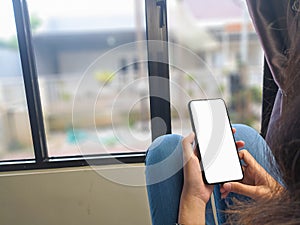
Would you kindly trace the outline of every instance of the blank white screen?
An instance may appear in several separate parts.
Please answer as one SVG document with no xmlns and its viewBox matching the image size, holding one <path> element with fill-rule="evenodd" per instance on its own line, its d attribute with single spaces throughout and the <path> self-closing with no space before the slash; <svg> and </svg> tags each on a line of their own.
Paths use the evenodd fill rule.
<svg viewBox="0 0 300 225">
<path fill-rule="evenodd" d="M 195 100 L 190 103 L 191 111 L 198 142 L 201 158 L 205 176 L 208 183 L 219 183 L 228 181 L 239 180 L 243 178 L 243 175 L 230 125 L 224 102 L 222 99 L 213 99 L 209 100 Z"/>
</svg>

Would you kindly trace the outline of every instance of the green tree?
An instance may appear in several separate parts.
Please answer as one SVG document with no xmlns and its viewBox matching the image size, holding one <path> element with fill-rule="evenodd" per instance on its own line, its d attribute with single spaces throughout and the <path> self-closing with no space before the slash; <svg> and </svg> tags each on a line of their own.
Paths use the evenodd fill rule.
<svg viewBox="0 0 300 225">
<path fill-rule="evenodd" d="M 40 17 L 35 13 L 33 13 L 30 17 L 30 22 L 32 33 L 36 32 L 37 29 L 42 25 L 42 21 Z"/>
<path fill-rule="evenodd" d="M 18 48 L 18 43 L 17 36 L 15 35 L 13 36 L 12 36 L 7 40 L 0 40 L 0 47 L 4 47 L 10 49 L 17 50 Z M 42 20 L 36 15 L 38 14 L 32 14 L 30 17 L 30 22 L 32 33 L 36 32 L 36 31 L 41 25 L 42 24 Z"/>
</svg>

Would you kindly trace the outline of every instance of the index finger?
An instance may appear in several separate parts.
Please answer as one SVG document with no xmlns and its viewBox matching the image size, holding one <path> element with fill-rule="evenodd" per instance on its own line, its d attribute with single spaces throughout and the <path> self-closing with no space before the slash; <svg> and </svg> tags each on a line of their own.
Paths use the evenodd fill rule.
<svg viewBox="0 0 300 225">
<path fill-rule="evenodd" d="M 232 132 L 235 133 L 236 132 L 236 128 L 232 127 Z"/>
</svg>

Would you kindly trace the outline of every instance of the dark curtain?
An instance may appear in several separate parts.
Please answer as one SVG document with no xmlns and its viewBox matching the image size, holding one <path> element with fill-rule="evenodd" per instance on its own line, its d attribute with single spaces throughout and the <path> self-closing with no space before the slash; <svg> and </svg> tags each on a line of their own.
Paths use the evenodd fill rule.
<svg viewBox="0 0 300 225">
<path fill-rule="evenodd" d="M 264 79 L 264 85 L 266 89 L 263 91 L 268 91 L 268 86 L 274 88 L 273 81 L 278 88 L 270 117 L 270 121 L 263 115 L 263 119 L 267 120 L 267 124 L 262 120 L 263 128 L 266 132 L 266 139 L 272 149 L 272 136 L 276 134 L 276 129 L 282 113 L 285 107 L 290 107 L 289 103 L 296 94 L 295 94 L 300 87 L 299 79 L 293 71 L 289 71 L 290 61 L 290 57 L 296 63 L 298 63 L 294 68 L 299 67 L 299 48 L 300 44 L 299 40 L 300 32 L 299 11 L 300 13 L 300 0 L 247 0 L 248 9 L 257 33 L 260 39 L 265 55 L 265 62 L 268 68 L 265 68 L 265 76 L 268 76 L 267 72 L 271 73 L 271 78 Z M 263 110 L 266 115 L 267 110 Z"/>
</svg>

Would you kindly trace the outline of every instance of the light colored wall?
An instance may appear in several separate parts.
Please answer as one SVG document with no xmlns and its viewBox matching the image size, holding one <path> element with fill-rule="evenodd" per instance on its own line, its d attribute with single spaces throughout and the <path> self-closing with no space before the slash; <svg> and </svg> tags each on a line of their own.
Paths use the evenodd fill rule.
<svg viewBox="0 0 300 225">
<path fill-rule="evenodd" d="M 10 49 L 2 48 L 0 47 L 0 71 L 0 77 L 7 77 L 18 76 L 22 75 L 21 63 L 19 54 L 18 50 L 14 49 Z"/>
<path fill-rule="evenodd" d="M 138 185 L 144 184 L 144 165 L 124 166 L 104 166 L 95 168 L 85 167 L 81 168 L 55 169 L 36 171 L 15 172 L 3 173 L 0 174 L 0 216 L 1 220 L 0 224 L 11 225 L 81 225 L 89 225 L 100 224 L 115 225 L 119 224 L 126 225 L 150 225 L 150 219 L 145 186 L 133 186 L 123 185 L 127 183 Z"/>
</svg>

